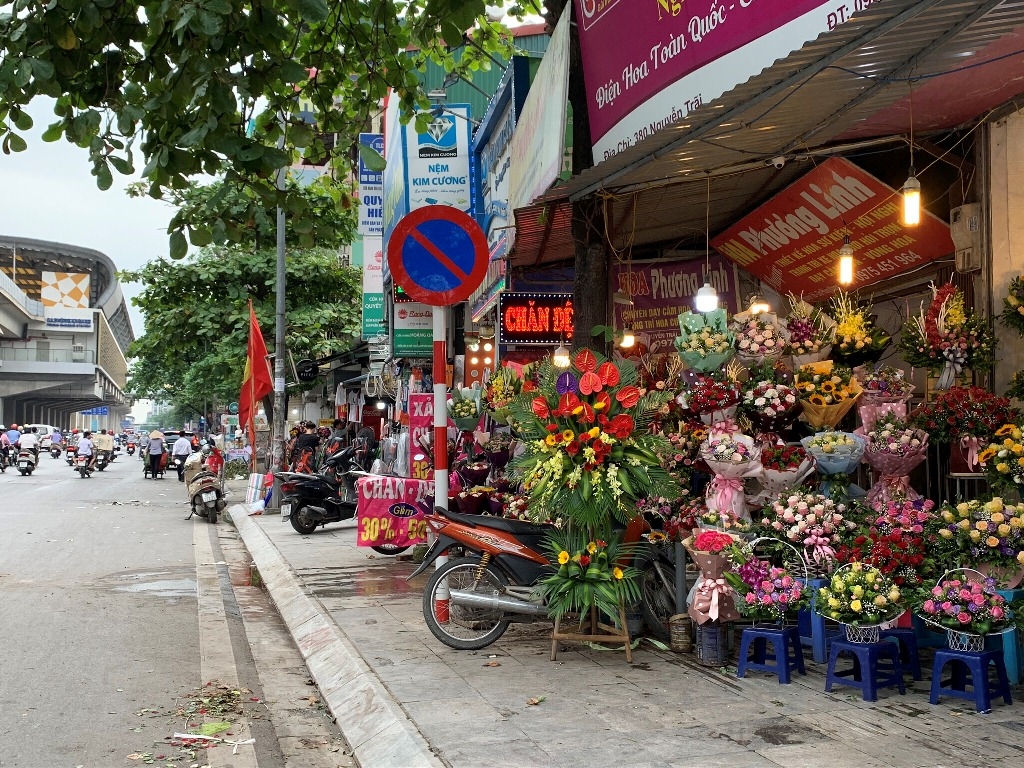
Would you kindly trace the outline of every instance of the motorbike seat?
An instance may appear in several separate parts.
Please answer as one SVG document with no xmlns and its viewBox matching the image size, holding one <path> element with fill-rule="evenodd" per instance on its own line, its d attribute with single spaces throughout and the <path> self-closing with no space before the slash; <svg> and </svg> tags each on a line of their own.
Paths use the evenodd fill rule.
<svg viewBox="0 0 1024 768">
<path fill-rule="evenodd" d="M 449 510 L 444 512 L 444 516 L 454 521 L 473 527 L 481 527 L 504 531 L 516 535 L 521 535 L 545 533 L 554 528 L 549 525 L 539 525 L 526 521 L 518 520 L 487 515 L 470 515 Z M 435 511 L 440 512 L 440 508 L 435 507 Z"/>
</svg>

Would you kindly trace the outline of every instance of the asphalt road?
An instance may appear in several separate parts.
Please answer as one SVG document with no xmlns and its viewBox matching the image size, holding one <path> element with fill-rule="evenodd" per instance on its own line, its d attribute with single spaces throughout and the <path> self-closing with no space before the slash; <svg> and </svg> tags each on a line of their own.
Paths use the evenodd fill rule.
<svg viewBox="0 0 1024 768">
<path fill-rule="evenodd" d="M 263 591 L 250 585 L 250 562 L 234 528 L 225 520 L 214 526 L 195 516 L 189 521 L 184 486 L 172 471 L 159 480 L 144 479 L 140 458 L 122 456 L 104 470 L 84 480 L 61 459 L 44 454 L 31 477 L 9 468 L 0 478 L 0 768 L 112 768 L 152 764 L 181 768 L 195 764 L 223 768 L 316 768 L 352 765 L 344 741 L 329 718 L 290 635 Z M 173 741 L 173 735 L 205 722 L 233 722 L 233 730 L 219 736 L 236 741 L 255 739 L 235 752 L 229 745 L 194 751 Z"/>
</svg>

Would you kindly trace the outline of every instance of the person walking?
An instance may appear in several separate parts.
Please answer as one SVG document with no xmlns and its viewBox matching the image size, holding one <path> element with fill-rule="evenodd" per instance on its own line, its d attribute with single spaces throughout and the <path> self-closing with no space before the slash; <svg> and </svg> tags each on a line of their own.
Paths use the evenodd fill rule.
<svg viewBox="0 0 1024 768">
<path fill-rule="evenodd" d="M 163 433 L 155 430 L 149 434 L 149 445 L 147 451 L 150 472 L 151 476 L 154 480 L 158 478 L 158 474 L 162 471 L 161 465 L 166 459 L 166 448 L 164 442 L 165 439 Z"/>
<path fill-rule="evenodd" d="M 193 451 L 192 442 L 183 430 L 172 447 L 171 457 L 175 464 L 179 481 L 184 483 L 184 472 L 185 462 Z"/>
</svg>

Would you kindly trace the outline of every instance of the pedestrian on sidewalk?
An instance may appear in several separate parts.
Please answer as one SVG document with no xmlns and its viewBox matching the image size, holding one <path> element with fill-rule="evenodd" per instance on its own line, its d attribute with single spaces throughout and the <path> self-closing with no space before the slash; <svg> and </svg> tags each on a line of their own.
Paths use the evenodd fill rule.
<svg viewBox="0 0 1024 768">
<path fill-rule="evenodd" d="M 172 457 L 175 461 L 179 481 L 184 483 L 184 470 L 185 460 L 193 453 L 192 443 L 184 431 L 182 431 L 172 447 Z"/>
</svg>

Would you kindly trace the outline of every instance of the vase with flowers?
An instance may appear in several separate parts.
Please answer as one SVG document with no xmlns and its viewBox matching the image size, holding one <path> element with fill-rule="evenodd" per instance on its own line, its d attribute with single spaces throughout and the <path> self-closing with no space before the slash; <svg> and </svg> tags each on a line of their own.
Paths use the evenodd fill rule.
<svg viewBox="0 0 1024 768">
<path fill-rule="evenodd" d="M 948 390 L 938 393 L 935 399 L 916 408 L 908 417 L 908 425 L 928 432 L 931 443 L 951 444 L 951 457 L 950 472 L 981 472 L 978 456 L 981 450 L 992 441 L 997 430 L 1006 424 L 1018 423 L 1021 416 L 1020 411 L 1012 406 L 1008 398 L 998 397 L 984 388 L 973 387 L 952 387 Z"/>
<path fill-rule="evenodd" d="M 927 310 L 922 305 L 918 314 L 908 318 L 901 335 L 900 348 L 906 362 L 913 366 L 927 369 L 938 376 L 935 390 L 948 390 L 967 368 L 982 372 L 990 370 L 994 364 L 995 338 L 988 323 L 982 317 L 966 312 L 963 292 L 951 282 L 941 287 L 931 286 L 933 298 Z"/>
</svg>

